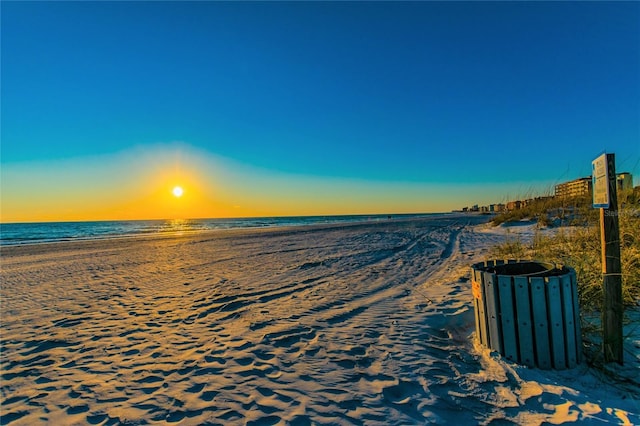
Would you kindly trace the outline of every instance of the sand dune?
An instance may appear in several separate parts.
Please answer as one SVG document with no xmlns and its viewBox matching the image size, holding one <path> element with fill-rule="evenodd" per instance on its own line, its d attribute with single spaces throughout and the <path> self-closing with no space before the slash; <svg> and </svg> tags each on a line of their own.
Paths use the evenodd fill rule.
<svg viewBox="0 0 640 426">
<path fill-rule="evenodd" d="M 485 258 L 487 246 L 505 237 L 496 232 L 477 232 L 475 225 L 485 219 L 472 216 L 447 216 L 435 219 L 253 231 L 223 231 L 180 236 L 120 239 L 2 248 L 2 414 L 1 424 L 227 424 L 485 424 L 500 420 L 521 424 L 557 423 L 568 420 L 640 424 L 637 394 L 599 382 L 586 366 L 563 372 L 533 370 L 508 363 L 473 343 L 474 324 L 468 270 L 471 263 Z"/>
</svg>

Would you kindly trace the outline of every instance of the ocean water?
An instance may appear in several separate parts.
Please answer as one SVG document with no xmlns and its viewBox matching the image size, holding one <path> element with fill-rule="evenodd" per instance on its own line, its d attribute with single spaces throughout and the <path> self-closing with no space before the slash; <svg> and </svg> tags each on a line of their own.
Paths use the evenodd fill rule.
<svg viewBox="0 0 640 426">
<path fill-rule="evenodd" d="M 92 239 L 113 238 L 146 234 L 174 233 L 198 231 L 232 229 L 241 229 L 324 224 L 332 224 L 377 221 L 381 221 L 402 218 L 414 218 L 430 216 L 434 214 L 403 214 L 401 215 L 359 215 L 325 216 L 275 217 L 227 219 L 182 219 L 160 220 L 120 221 L 68 222 L 24 223 L 16 223 L 0 224 L 0 242 L 1 246 Z"/>
</svg>

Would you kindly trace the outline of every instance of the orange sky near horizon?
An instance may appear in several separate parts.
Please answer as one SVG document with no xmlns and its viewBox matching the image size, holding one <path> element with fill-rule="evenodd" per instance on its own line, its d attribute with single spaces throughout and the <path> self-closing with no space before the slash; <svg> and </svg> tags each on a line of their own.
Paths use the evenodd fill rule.
<svg viewBox="0 0 640 426">
<path fill-rule="evenodd" d="M 169 149 L 161 147 L 155 150 L 139 148 L 115 155 L 23 164 L 3 170 L 1 222 L 33 222 L 107 220 L 174 219 L 215 216 L 221 213 L 228 213 L 221 202 L 212 198 L 216 188 L 203 173 L 203 166 L 196 157 L 182 149 Z M 172 192 L 175 185 L 184 188 L 184 194 L 180 197 L 175 197 Z"/>
<path fill-rule="evenodd" d="M 247 217 L 445 212 L 462 207 L 460 199 L 468 200 L 468 205 L 505 201 L 504 184 L 499 191 L 489 185 L 401 182 L 383 182 L 290 174 L 256 168 L 203 152 L 183 143 L 134 147 L 118 154 L 7 165 L 1 171 L 2 182 L 0 219 L 2 223 L 27 222 L 219 218 Z M 514 182 L 513 193 L 523 194 L 532 189 Z M 184 189 L 182 197 L 175 197 L 172 192 L 175 185 Z"/>
</svg>

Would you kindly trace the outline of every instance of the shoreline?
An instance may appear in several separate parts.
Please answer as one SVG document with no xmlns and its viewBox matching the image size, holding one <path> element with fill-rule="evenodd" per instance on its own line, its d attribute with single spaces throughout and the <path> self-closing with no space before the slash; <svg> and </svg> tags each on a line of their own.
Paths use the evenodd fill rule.
<svg viewBox="0 0 640 426">
<path fill-rule="evenodd" d="M 115 231 L 97 235 L 93 234 L 73 236 L 29 237 L 15 237 L 11 239 L 0 239 L 0 248 L 38 244 L 50 244 L 80 241 L 106 240 L 123 238 L 150 237 L 166 235 L 172 236 L 193 233 L 213 231 L 248 230 L 291 228 L 314 226 L 329 226 L 347 224 L 360 224 L 383 223 L 389 220 L 401 221 L 416 219 L 436 219 L 440 217 L 456 216 L 454 213 L 421 213 L 419 214 L 369 215 L 302 216 L 282 217 L 267 217 L 219 219 L 185 219 L 184 222 L 201 227 L 180 229 L 162 228 L 141 228 L 128 232 L 120 233 Z M 167 220 L 104 221 L 23 223 L 16 223 L 2 224 L 2 226 L 21 227 L 19 226 L 51 228 L 50 232 L 55 234 L 55 226 L 59 225 L 80 226 L 101 225 L 122 226 L 122 224 L 167 224 L 171 226 L 174 221 L 182 222 L 183 220 Z M 74 231 L 81 234 L 81 231 Z M 299 222 L 295 223 L 296 218 Z"/>
<path fill-rule="evenodd" d="M 308 224 L 261 226 L 228 228 L 149 232 L 130 234 L 71 238 L 48 241 L 23 242 L 12 244 L 0 244 L 0 250 L 5 254 L 20 248 L 43 246 L 61 246 L 73 244 L 92 244 L 102 242 L 120 241 L 151 240 L 194 237 L 201 236 L 230 236 L 255 233 L 306 231 L 324 230 L 326 229 L 385 225 L 390 223 L 399 224 L 410 222 L 425 222 L 456 217 L 450 213 L 437 214 L 430 216 L 421 217 L 395 218 L 384 220 L 375 220 L 340 222 Z M 463 215 L 459 217 L 467 217 Z"/>
</svg>

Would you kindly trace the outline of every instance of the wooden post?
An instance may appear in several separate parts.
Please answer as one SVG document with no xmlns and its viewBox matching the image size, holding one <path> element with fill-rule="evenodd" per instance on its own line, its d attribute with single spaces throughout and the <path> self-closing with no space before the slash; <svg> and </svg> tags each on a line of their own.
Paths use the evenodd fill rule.
<svg viewBox="0 0 640 426">
<path fill-rule="evenodd" d="M 603 275 L 604 295 L 603 318 L 603 346 L 605 362 L 616 362 L 623 365 L 623 349 L 622 326 L 623 313 L 622 296 L 622 283 L 620 253 L 619 225 L 617 199 L 617 187 L 615 167 L 615 154 L 606 154 L 608 168 L 609 202 L 609 208 L 600 208 L 601 238 Z"/>
</svg>

